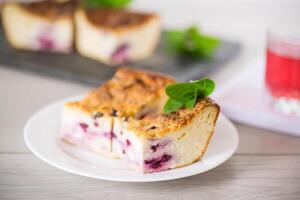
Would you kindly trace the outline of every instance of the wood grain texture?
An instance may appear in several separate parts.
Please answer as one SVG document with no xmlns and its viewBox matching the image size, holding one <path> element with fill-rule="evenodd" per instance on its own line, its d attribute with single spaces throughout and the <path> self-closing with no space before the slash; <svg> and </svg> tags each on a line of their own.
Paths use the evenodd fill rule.
<svg viewBox="0 0 300 200">
<path fill-rule="evenodd" d="M 6 69 L 0 68 L 0 126 L 0 152 L 6 151 L 15 152 L 24 152 L 28 151 L 23 141 L 23 129 L 26 122 L 32 114 L 44 106 L 50 103 L 65 97 L 79 94 L 85 92 L 90 88 L 83 86 L 69 83 L 50 78 L 24 73 L 10 69 Z"/>
<path fill-rule="evenodd" d="M 46 164 L 29 154 L 0 154 L 0 199 L 4 199 L 8 200 L 13 199 L 31 200 L 38 199 L 107 199 L 164 199 L 168 198 L 175 199 L 220 199 L 225 200 L 238 199 L 245 200 L 262 199 L 266 200 L 293 199 L 299 199 L 300 191 L 300 156 L 257 156 L 237 155 L 221 166 L 203 174 L 174 181 L 151 183 L 121 183 L 96 180 L 66 173 Z"/>
</svg>

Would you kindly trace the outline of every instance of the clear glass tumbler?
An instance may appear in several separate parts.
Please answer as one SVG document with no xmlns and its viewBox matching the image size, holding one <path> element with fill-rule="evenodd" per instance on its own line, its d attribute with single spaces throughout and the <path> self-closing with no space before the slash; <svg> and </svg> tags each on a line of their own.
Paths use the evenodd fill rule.
<svg viewBox="0 0 300 200">
<path fill-rule="evenodd" d="M 268 90 L 273 98 L 273 106 L 275 110 L 283 113 L 288 114 L 300 116 L 300 20 L 289 20 L 291 21 L 282 22 L 274 25 L 269 28 L 267 35 L 266 62 L 265 82 Z"/>
</svg>

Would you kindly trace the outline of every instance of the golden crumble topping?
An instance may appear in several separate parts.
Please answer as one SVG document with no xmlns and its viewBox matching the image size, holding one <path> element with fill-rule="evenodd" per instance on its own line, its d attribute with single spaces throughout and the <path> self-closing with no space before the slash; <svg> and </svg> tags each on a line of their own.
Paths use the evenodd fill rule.
<svg viewBox="0 0 300 200">
<path fill-rule="evenodd" d="M 131 117 L 135 117 L 137 113 L 149 106 L 151 106 L 161 100 L 161 96 L 164 95 L 164 89 L 166 85 L 176 82 L 174 79 L 166 76 L 155 73 L 134 69 L 123 67 L 124 68 L 119 68 L 113 78 L 108 81 L 104 84 L 87 95 L 82 101 L 78 102 L 73 102 L 65 104 L 68 106 L 73 106 L 78 108 L 86 112 L 93 113 L 100 112 L 104 114 Z"/>
<path fill-rule="evenodd" d="M 17 4 L 29 12 L 49 19 L 53 19 L 53 20 L 63 16 L 67 16 L 71 17 L 73 12 L 78 4 L 79 4 L 79 0 L 62 1 L 60 2 L 52 0 L 46 0 L 46 1 L 23 3 Z"/>
<path fill-rule="evenodd" d="M 125 28 L 138 26 L 147 22 L 152 19 L 157 18 L 159 16 L 153 13 L 143 13 L 130 11 L 122 9 L 108 9 L 98 8 L 94 8 L 92 9 L 88 9 L 84 10 L 86 16 L 89 21 L 95 25 L 110 29 L 113 29 L 127 27 Z"/>
</svg>

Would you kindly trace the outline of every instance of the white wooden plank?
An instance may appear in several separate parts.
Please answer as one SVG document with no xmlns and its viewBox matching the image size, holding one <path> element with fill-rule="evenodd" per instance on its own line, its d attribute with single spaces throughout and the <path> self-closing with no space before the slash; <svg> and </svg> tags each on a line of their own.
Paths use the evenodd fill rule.
<svg viewBox="0 0 300 200">
<path fill-rule="evenodd" d="M 293 199 L 300 199 L 300 156 L 255 156 L 237 155 L 219 167 L 208 172 L 195 176 L 174 181 L 151 183 L 121 183 L 97 180 L 73 175 L 57 169 L 39 160 L 32 155 L 26 154 L 0 154 L 0 199 L 4 199 L 8 200 L 13 199 L 31 200 L 36 199 L 108 199 L 168 199 L 189 199 L 193 198 L 200 199 L 220 199 L 224 200 L 237 199 L 245 200 L 262 199 L 266 200 Z"/>
<path fill-rule="evenodd" d="M 66 97 L 80 94 L 87 91 L 87 87 L 74 84 L 51 78 L 11 70 L 4 68 L 0 68 L 0 145 L 0 152 L 14 151 L 23 152 L 28 151 L 23 141 L 23 129 L 27 120 L 28 120 L 33 113 L 48 104 Z"/>
</svg>

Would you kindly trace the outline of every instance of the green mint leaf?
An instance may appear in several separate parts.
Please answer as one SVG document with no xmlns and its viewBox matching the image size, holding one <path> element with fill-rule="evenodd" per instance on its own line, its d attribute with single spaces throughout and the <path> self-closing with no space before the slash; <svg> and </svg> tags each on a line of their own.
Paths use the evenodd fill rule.
<svg viewBox="0 0 300 200">
<path fill-rule="evenodd" d="M 167 113 L 175 112 L 176 111 L 183 107 L 190 109 L 194 108 L 199 98 L 203 98 L 208 96 L 212 93 L 215 88 L 215 82 L 209 79 L 201 79 L 203 80 L 192 81 L 188 83 L 178 83 L 170 85 L 165 88 L 166 93 L 169 97 L 169 98 L 164 107 L 164 112 Z"/>
<path fill-rule="evenodd" d="M 94 8 L 98 7 L 109 8 L 123 8 L 127 6 L 131 3 L 131 0 L 83 0 L 82 3 L 85 8 Z"/>
<path fill-rule="evenodd" d="M 170 30 L 165 32 L 164 35 L 165 48 L 167 53 L 173 54 L 177 54 L 185 56 L 187 56 L 195 58 L 210 58 L 212 57 L 215 50 L 219 45 L 220 43 L 219 39 L 210 36 L 204 35 L 200 32 L 196 26 L 192 26 L 183 31 L 175 30 Z"/>
<path fill-rule="evenodd" d="M 163 110 L 164 112 L 165 113 L 169 113 L 174 112 L 183 107 L 183 104 L 172 99 L 169 99 L 164 106 Z"/>
<path fill-rule="evenodd" d="M 195 86 L 194 93 L 194 97 L 191 99 L 185 102 L 184 104 L 186 108 L 190 109 L 194 108 L 195 105 L 197 101 L 198 95 L 197 96 L 198 92 L 198 90 Z"/>
<path fill-rule="evenodd" d="M 204 79 L 200 80 L 193 82 L 196 86 L 198 91 L 198 97 L 206 97 L 210 95 L 214 90 L 215 89 L 215 85 L 214 81 L 213 81 L 209 79 Z"/>
<path fill-rule="evenodd" d="M 189 100 L 194 98 L 195 90 L 196 85 L 188 83 L 176 83 L 178 84 L 174 84 L 167 86 L 165 90 L 167 95 L 171 98 L 179 102 L 184 103 Z"/>
</svg>

